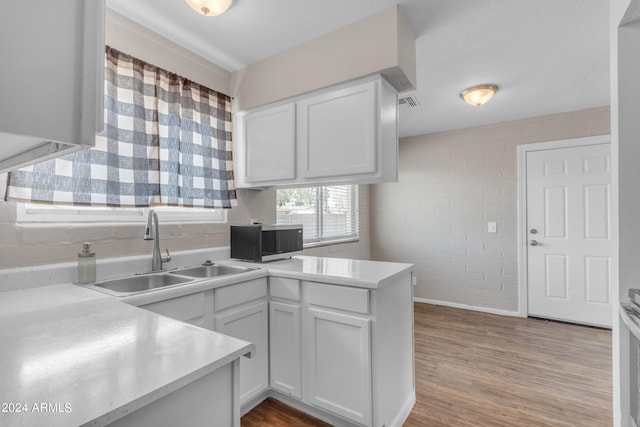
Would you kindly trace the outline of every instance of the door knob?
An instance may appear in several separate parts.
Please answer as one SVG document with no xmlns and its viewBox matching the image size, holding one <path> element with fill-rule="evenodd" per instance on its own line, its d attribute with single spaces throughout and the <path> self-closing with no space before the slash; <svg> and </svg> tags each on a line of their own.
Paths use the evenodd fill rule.
<svg viewBox="0 0 640 427">
<path fill-rule="evenodd" d="M 532 246 L 536 246 L 538 245 L 538 241 L 536 240 L 530 240 L 529 244 Z"/>
</svg>

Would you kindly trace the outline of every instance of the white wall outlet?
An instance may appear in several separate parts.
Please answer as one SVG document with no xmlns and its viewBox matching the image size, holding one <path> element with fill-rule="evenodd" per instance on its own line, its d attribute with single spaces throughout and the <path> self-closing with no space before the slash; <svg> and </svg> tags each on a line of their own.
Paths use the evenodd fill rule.
<svg viewBox="0 0 640 427">
<path fill-rule="evenodd" d="M 417 286 L 417 276 L 414 274 L 412 274 L 412 284 L 413 286 Z"/>
<path fill-rule="evenodd" d="M 488 233 L 497 233 L 497 223 L 495 222 L 488 222 L 488 224 L 487 229 Z"/>
</svg>

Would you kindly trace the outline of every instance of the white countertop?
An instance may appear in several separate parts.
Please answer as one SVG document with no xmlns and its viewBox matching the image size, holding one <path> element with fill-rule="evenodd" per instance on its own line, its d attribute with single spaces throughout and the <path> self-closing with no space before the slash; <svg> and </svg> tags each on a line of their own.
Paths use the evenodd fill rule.
<svg viewBox="0 0 640 427">
<path fill-rule="evenodd" d="M 244 273 L 214 278 L 199 278 L 190 283 L 162 288 L 149 292 L 144 292 L 127 296 L 119 297 L 119 301 L 138 306 L 229 285 L 241 281 L 246 281 L 269 276 L 283 277 L 370 289 L 378 289 L 394 281 L 399 276 L 413 270 L 414 264 L 307 256 L 295 256 L 290 259 L 281 260 L 264 263 L 256 263 L 237 260 L 219 260 L 215 264 L 257 268 Z"/>
<path fill-rule="evenodd" d="M 224 264 L 260 267 L 268 270 L 270 275 L 310 281 L 319 281 L 327 283 L 372 289 L 378 289 L 393 281 L 399 276 L 412 270 L 415 265 L 412 264 L 324 257 L 306 256 L 295 256 L 290 259 L 261 263 L 253 263 L 236 260 L 226 260 L 219 263 Z"/>
<path fill-rule="evenodd" d="M 635 308 L 631 302 L 626 303 L 619 303 L 619 313 L 622 320 L 629 330 L 636 338 L 640 340 L 640 316 L 636 315 Z"/>
<path fill-rule="evenodd" d="M 105 425 L 204 376 L 255 348 L 253 344 L 174 320 L 119 302 L 115 298 L 73 285 L 53 285 L 44 287 L 0 293 L 0 404 L 20 405 L 26 412 L 0 412 L 0 426 L 52 426 Z M 47 407 L 45 412 L 35 411 L 43 404 Z"/>
<path fill-rule="evenodd" d="M 18 404 L 28 412 L 0 412 L 0 426 L 52 426 L 105 425 L 168 394 L 255 349 L 253 344 L 161 316 L 129 305 L 140 305 L 243 281 L 257 279 L 268 275 L 371 289 L 379 289 L 412 270 L 411 264 L 305 256 L 296 256 L 291 259 L 259 264 L 224 259 L 220 264 L 256 267 L 260 269 L 232 276 L 198 280 L 192 283 L 126 297 L 118 298 L 79 286 L 67 284 L 33 287 L 32 283 L 40 280 L 24 280 L 35 273 L 27 269 L 5 274 L 15 290 L 0 292 L 0 404 Z M 70 266 L 56 267 L 51 270 L 43 267 L 38 270 L 43 282 L 63 279 L 70 275 Z M 118 260 L 106 260 L 107 273 L 114 274 Z M 44 412 L 35 411 L 42 403 L 48 409 Z"/>
<path fill-rule="evenodd" d="M 213 278 L 194 278 L 192 282 L 188 283 L 165 287 L 156 289 L 152 291 L 143 292 L 126 296 L 118 297 L 120 301 L 133 305 L 138 306 L 149 304 L 167 299 L 204 291 L 230 285 L 236 283 L 260 278 L 268 276 L 268 271 L 264 269 L 257 269 L 238 274 L 226 275 Z"/>
</svg>

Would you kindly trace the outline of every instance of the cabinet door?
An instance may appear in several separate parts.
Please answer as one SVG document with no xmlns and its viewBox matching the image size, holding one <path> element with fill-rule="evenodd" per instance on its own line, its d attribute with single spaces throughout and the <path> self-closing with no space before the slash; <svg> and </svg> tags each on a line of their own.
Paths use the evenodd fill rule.
<svg viewBox="0 0 640 427">
<path fill-rule="evenodd" d="M 242 137 L 244 141 L 243 148 L 245 152 L 240 155 L 244 165 L 244 180 L 248 183 L 263 183 L 275 181 L 295 179 L 295 105 L 291 103 L 285 105 L 277 106 L 246 114 L 243 119 L 243 126 Z"/>
<path fill-rule="evenodd" d="M 0 56 L 3 62 L 0 89 L 2 100 L 0 119 L 0 171 L 13 169 L 95 144 L 95 136 L 103 127 L 104 49 L 104 0 L 60 0 L 54 1 L 36 0 L 31 1 L 3 2 L 0 17 Z"/>
<path fill-rule="evenodd" d="M 270 326 L 269 330 L 270 340 L 270 379 L 271 387 L 284 393 L 301 398 L 301 328 L 300 305 L 271 301 L 270 306 Z"/>
<path fill-rule="evenodd" d="M 298 141 L 300 176 L 304 178 L 317 178 L 348 175 L 369 174 L 376 172 L 376 153 L 378 145 L 377 118 L 378 105 L 376 93 L 379 82 L 371 81 L 301 100 L 297 104 Z"/>
<path fill-rule="evenodd" d="M 268 350 L 268 301 L 263 301 L 256 304 L 246 305 L 233 310 L 226 311 L 215 316 L 215 330 L 221 333 L 253 343 L 256 348 L 254 356 L 250 359 L 244 357 L 240 358 L 240 405 L 244 404 L 259 394 L 268 387 L 268 363 L 269 359 Z"/>
<path fill-rule="evenodd" d="M 372 414 L 371 398 L 370 319 L 309 307 L 305 316 L 306 343 L 303 364 L 304 401 L 362 424 L 371 425 Z"/>
<path fill-rule="evenodd" d="M 213 330 L 213 291 L 207 291 L 183 296 L 153 303 L 141 306 L 141 308 L 184 322 L 208 329 Z"/>
</svg>

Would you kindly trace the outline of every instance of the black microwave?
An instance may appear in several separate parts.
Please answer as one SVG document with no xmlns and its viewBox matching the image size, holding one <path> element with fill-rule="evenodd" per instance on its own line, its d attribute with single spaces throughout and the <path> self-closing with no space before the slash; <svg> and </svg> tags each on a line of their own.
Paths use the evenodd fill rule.
<svg viewBox="0 0 640 427">
<path fill-rule="evenodd" d="M 270 225 L 256 224 L 254 225 L 236 225 L 230 226 L 230 253 L 231 258 L 259 262 L 271 261 L 278 259 L 290 258 L 293 255 L 302 253 L 303 247 L 303 232 L 302 225 L 298 224 L 286 224 Z"/>
</svg>

